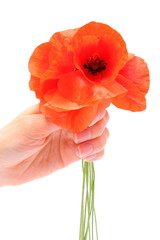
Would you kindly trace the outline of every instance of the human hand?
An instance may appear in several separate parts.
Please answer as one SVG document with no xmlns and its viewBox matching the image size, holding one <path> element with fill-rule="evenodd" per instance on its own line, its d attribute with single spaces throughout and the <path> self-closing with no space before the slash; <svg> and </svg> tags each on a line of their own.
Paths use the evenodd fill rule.
<svg viewBox="0 0 160 240">
<path fill-rule="evenodd" d="M 105 127 L 109 117 L 106 111 L 99 113 L 93 123 L 87 129 L 80 133 L 74 135 L 70 130 L 63 129 L 52 123 L 47 120 L 44 115 L 41 114 L 39 110 L 39 103 L 20 114 L 16 119 L 0 130 L 0 186 L 11 185 L 18 185 L 30 181 L 34 179 L 43 177 L 50 174 L 55 171 L 83 158 L 87 161 L 91 161 L 101 159 L 104 153 L 104 147 L 109 135 L 108 131 Z"/>
</svg>

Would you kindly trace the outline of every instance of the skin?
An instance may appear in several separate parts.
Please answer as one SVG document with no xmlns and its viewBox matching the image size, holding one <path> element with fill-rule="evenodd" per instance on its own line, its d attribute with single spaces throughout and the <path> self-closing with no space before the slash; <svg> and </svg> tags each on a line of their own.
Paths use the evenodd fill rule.
<svg viewBox="0 0 160 240">
<path fill-rule="evenodd" d="M 70 130 L 63 129 L 48 121 L 39 111 L 39 104 L 36 104 L 23 112 L 15 119 L 6 126 L 0 130 L 0 186 L 11 185 L 17 185 L 39 178 L 46 176 L 83 158 L 87 161 L 93 161 L 102 158 L 104 154 L 104 147 L 107 141 L 109 134 L 106 125 L 109 119 L 107 111 L 99 112 L 92 123 L 87 129 L 80 133 L 74 135 Z"/>
</svg>

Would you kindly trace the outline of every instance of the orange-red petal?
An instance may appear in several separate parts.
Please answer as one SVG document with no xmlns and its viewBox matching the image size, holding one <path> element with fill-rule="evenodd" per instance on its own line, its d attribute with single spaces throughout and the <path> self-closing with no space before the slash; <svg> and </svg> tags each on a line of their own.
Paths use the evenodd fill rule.
<svg viewBox="0 0 160 240">
<path fill-rule="evenodd" d="M 35 91 L 36 95 L 37 98 L 42 99 L 44 94 L 48 91 L 52 89 L 56 90 L 57 84 L 58 79 L 57 81 L 57 79 L 53 77 L 54 75 L 55 74 L 48 70 L 42 75 L 41 79 L 31 75 L 29 83 L 29 86 L 31 90 Z"/>
<path fill-rule="evenodd" d="M 30 58 L 28 66 L 29 68 L 30 73 L 36 77 L 41 77 L 42 74 L 48 69 L 49 65 L 49 54 L 51 47 L 51 43 L 47 42 L 40 45 L 35 49 Z"/>
<path fill-rule="evenodd" d="M 126 93 L 128 91 L 124 86 L 120 84 L 116 81 L 112 81 L 114 82 L 111 82 L 105 85 L 106 92 L 106 96 L 103 98 L 113 98 L 117 96 L 118 95 Z"/>
<path fill-rule="evenodd" d="M 47 92 L 44 96 L 45 101 L 52 107 L 59 108 L 64 111 L 73 110 L 82 108 L 82 106 L 79 106 L 77 103 L 73 102 L 70 101 L 62 96 L 57 92 L 55 92 L 51 90 Z"/>
<path fill-rule="evenodd" d="M 72 128 L 73 132 L 80 132 L 84 130 L 84 129 L 88 127 L 88 126 L 94 119 L 97 113 L 98 109 L 98 104 L 94 104 L 91 106 L 85 107 L 76 111 L 78 112 L 75 114 L 73 123 Z"/>
<path fill-rule="evenodd" d="M 109 107 L 111 103 L 111 99 L 106 99 L 98 103 L 98 109 L 97 110 L 101 112 L 103 112 L 101 111 Z"/>
<path fill-rule="evenodd" d="M 78 69 L 82 69 L 83 72 L 83 69 L 84 71 L 83 66 L 85 62 L 90 56 L 95 55 L 97 54 L 98 44 L 99 46 L 99 41 L 97 37 L 96 36 L 88 35 L 86 36 L 82 36 L 80 40 L 79 38 L 79 42 L 75 42 L 73 46 L 74 51 L 75 55 L 75 64 Z"/>
<path fill-rule="evenodd" d="M 50 39 L 50 42 L 53 44 L 58 44 L 59 46 L 60 49 L 63 46 L 65 45 L 63 44 L 70 43 L 72 39 L 76 32 L 77 32 L 78 28 L 74 29 L 72 29 L 59 32 L 54 33 Z"/>
<path fill-rule="evenodd" d="M 123 109 L 133 111 L 141 111 L 145 109 L 146 107 L 146 103 L 145 94 L 142 92 L 140 90 L 137 86 L 133 84 L 133 82 L 129 79 L 128 79 L 121 75 L 118 75 L 116 79 L 116 81 L 126 88 L 128 91 L 129 92 L 119 95 L 116 97 L 112 99 L 112 103 L 117 107 Z"/>
<path fill-rule="evenodd" d="M 124 76 L 125 78 L 129 79 L 136 85 L 139 90 L 145 94 L 148 92 L 149 86 L 149 70 L 146 63 L 145 62 L 142 58 L 135 56 L 133 56 L 126 64 L 123 68 L 119 73 L 120 74 Z"/>
<path fill-rule="evenodd" d="M 77 32 L 74 36 L 74 41 L 78 41 L 82 36 L 89 35 L 93 35 L 98 37 L 99 38 L 103 35 L 107 34 L 108 35 L 113 36 L 120 44 L 122 46 L 125 48 L 125 43 L 121 35 L 115 30 L 109 26 L 109 25 L 97 22 L 92 21 L 79 28 Z"/>
<path fill-rule="evenodd" d="M 40 80 L 40 84 L 44 85 L 43 84 L 48 80 L 55 79 L 57 79 L 57 72 L 55 71 L 53 71 L 49 69 L 48 70 L 47 69 L 41 77 Z"/>
<path fill-rule="evenodd" d="M 65 75 L 61 78 L 59 79 L 58 84 L 59 93 L 64 97 L 68 99 L 81 105 L 89 104 L 100 100 L 112 98 L 127 91 L 122 85 L 115 81 L 108 84 L 105 87 L 100 84 L 96 83 L 89 82 L 80 71 L 75 71 Z"/>
<path fill-rule="evenodd" d="M 37 91 L 39 87 L 40 83 L 40 78 L 36 77 L 32 75 L 31 74 L 29 84 L 30 90 Z"/>
<path fill-rule="evenodd" d="M 41 110 L 44 115 L 51 121 L 61 127 L 64 128 L 68 129 L 74 132 L 80 132 L 87 128 L 90 123 L 92 122 L 97 113 L 98 105 L 99 104 L 95 104 L 91 106 L 82 108 L 78 110 L 75 110 L 63 112 L 58 112 L 52 109 L 52 108 L 49 104 L 45 104 L 41 106 Z"/>
<path fill-rule="evenodd" d="M 73 48 L 75 52 L 75 63 L 78 67 L 77 68 L 84 72 L 85 75 L 92 81 L 98 81 L 102 82 L 104 81 L 107 83 L 114 80 L 116 76 L 120 70 L 125 64 L 128 58 L 128 54 L 125 43 L 123 39 L 120 34 L 109 26 L 101 23 L 91 22 L 78 29 L 77 33 L 73 36 Z M 88 70 L 84 68 L 84 65 L 89 58 L 97 56 L 107 64 L 106 69 L 102 71 L 95 75 L 91 74 Z"/>
<path fill-rule="evenodd" d="M 32 75 L 30 77 L 29 84 L 30 90 L 35 91 L 36 97 L 40 99 L 42 95 L 41 96 L 40 85 L 40 78 L 36 77 Z"/>
<path fill-rule="evenodd" d="M 57 77 L 62 76 L 62 75 L 75 70 L 76 68 L 73 61 L 73 51 L 71 51 L 70 47 L 69 49 L 65 48 L 62 52 L 58 53 L 57 55 L 50 64 L 49 69 L 49 70 L 53 72 L 56 78 Z"/>
<path fill-rule="evenodd" d="M 91 90 L 90 92 L 91 83 L 87 81 L 83 75 L 80 71 L 73 71 L 73 72 L 66 74 L 59 79 L 58 84 L 58 89 L 60 94 L 64 97 L 72 101 L 76 102 L 80 104 L 88 103 L 88 99 L 90 99 Z"/>
</svg>

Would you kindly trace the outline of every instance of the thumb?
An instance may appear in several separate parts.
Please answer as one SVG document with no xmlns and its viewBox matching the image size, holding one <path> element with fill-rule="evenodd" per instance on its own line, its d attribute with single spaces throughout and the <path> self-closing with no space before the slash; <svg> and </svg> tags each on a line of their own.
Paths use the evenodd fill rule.
<svg viewBox="0 0 160 240">
<path fill-rule="evenodd" d="M 60 127 L 46 119 L 46 117 L 42 114 L 33 114 L 29 115 L 24 115 L 24 124 L 22 124 L 24 129 L 24 134 L 29 136 L 33 139 L 37 139 L 46 137 L 50 135 L 52 133 L 62 128 L 60 128 Z"/>
</svg>

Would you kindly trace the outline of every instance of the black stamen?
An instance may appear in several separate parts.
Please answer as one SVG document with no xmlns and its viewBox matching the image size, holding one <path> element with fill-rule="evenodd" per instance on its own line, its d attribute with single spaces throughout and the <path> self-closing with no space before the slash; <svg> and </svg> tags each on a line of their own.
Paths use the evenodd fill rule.
<svg viewBox="0 0 160 240">
<path fill-rule="evenodd" d="M 107 64 L 108 65 L 105 61 L 101 59 L 97 56 L 91 56 L 90 58 L 86 60 L 86 63 L 82 66 L 86 69 L 88 69 L 88 72 L 95 76 L 96 75 L 100 72 L 106 69 Z"/>
</svg>

